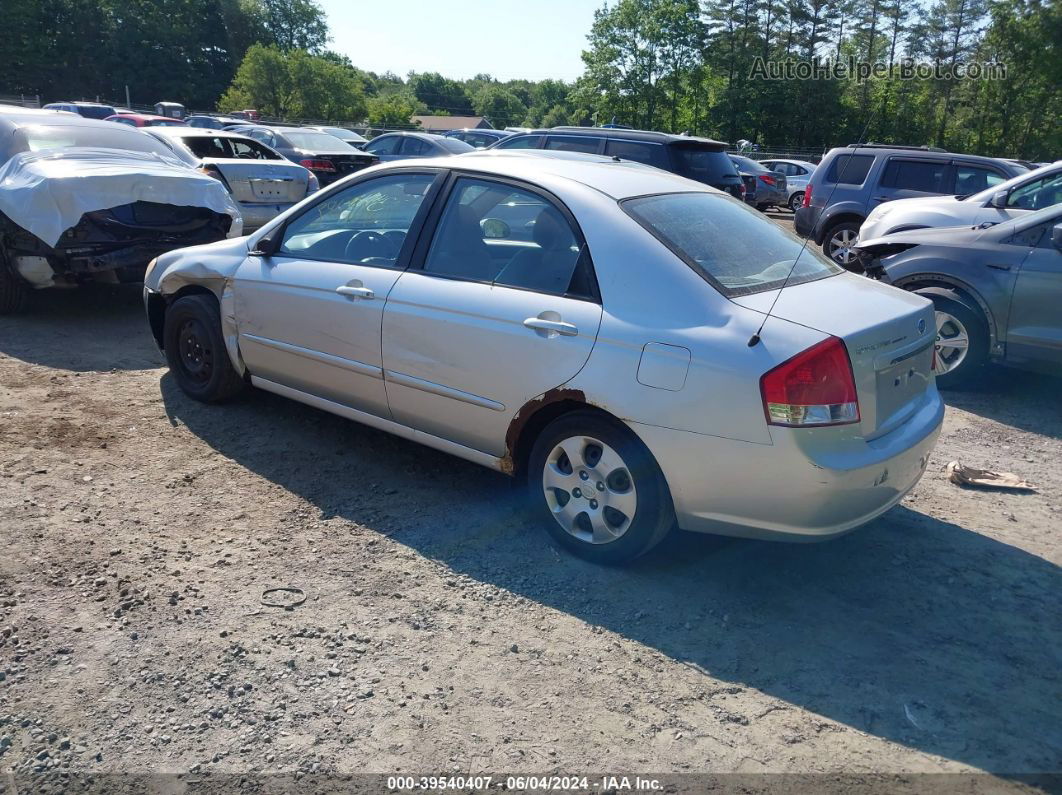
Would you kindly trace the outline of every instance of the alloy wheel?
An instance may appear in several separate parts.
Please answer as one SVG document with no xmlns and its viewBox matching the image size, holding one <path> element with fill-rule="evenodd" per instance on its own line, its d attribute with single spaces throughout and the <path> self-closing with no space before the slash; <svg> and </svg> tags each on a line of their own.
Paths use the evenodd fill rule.
<svg viewBox="0 0 1062 795">
<path fill-rule="evenodd" d="M 637 509 L 637 495 L 634 482 L 627 465 L 615 450 L 597 439 L 586 436 L 573 436 L 560 441 L 547 456 L 543 470 L 542 483 L 546 501 L 556 521 L 566 532 L 582 541 L 592 544 L 603 544 L 615 541 L 625 534 L 630 527 Z"/>
<path fill-rule="evenodd" d="M 960 320 L 950 313 L 939 310 L 935 312 L 937 331 L 935 346 L 936 354 L 936 368 L 935 372 L 939 375 L 949 372 L 959 367 L 966 358 L 969 348 L 969 336 L 966 327 Z"/>
<path fill-rule="evenodd" d="M 842 228 L 833 233 L 830 237 L 828 245 L 828 254 L 836 263 L 846 266 L 855 262 L 856 258 L 851 248 L 858 242 L 858 231 L 847 228 Z"/>
</svg>

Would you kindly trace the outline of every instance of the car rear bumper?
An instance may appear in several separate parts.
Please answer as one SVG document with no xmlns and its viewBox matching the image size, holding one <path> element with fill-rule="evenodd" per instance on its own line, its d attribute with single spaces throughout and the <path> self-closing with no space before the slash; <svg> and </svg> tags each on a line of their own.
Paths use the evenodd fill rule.
<svg viewBox="0 0 1062 795">
<path fill-rule="evenodd" d="M 771 427 L 773 445 L 764 445 L 639 424 L 630 425 L 651 450 L 664 473 L 671 490 L 679 526 L 687 530 L 757 538 L 794 541 L 826 540 L 865 524 L 895 505 L 921 478 L 940 431 L 945 408 L 937 390 L 931 388 L 922 405 L 908 421 L 893 431 L 872 441 L 852 440 L 834 445 L 821 437 L 843 429 L 794 429 Z"/>
<path fill-rule="evenodd" d="M 264 225 L 281 213 L 292 207 L 295 203 L 266 204 L 238 202 L 243 219 L 243 233 L 248 234 Z"/>
<path fill-rule="evenodd" d="M 802 237 L 812 237 L 819 213 L 818 208 L 812 207 L 801 207 L 796 210 L 794 221 L 795 232 Z"/>
</svg>

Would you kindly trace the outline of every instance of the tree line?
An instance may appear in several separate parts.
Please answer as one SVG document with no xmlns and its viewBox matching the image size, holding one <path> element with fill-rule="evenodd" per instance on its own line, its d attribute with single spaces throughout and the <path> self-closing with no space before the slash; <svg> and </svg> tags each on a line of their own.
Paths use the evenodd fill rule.
<svg viewBox="0 0 1062 795">
<path fill-rule="evenodd" d="M 174 99 L 196 109 L 236 110 L 253 106 L 269 116 L 408 128 L 412 114 L 486 116 L 495 127 L 617 123 L 644 128 L 707 135 L 732 142 L 744 138 L 773 149 L 824 147 L 863 139 L 1036 159 L 1056 158 L 1062 149 L 1062 10 L 1056 0 L 611 0 L 596 12 L 583 54 L 584 74 L 575 81 L 498 80 L 485 73 L 459 81 L 438 73 L 374 74 L 330 50 L 326 14 L 313 0 L 5 0 L 6 33 L 0 39 L 0 93 L 40 94 L 45 101 L 100 97 L 122 101 L 127 85 L 135 104 Z M 936 68 L 932 76 L 910 79 L 887 70 L 863 80 L 858 76 L 772 79 L 762 66 L 818 62 L 897 64 L 905 60 Z M 957 79 L 957 70 L 968 63 L 1005 65 L 1005 76 L 994 79 Z"/>
</svg>

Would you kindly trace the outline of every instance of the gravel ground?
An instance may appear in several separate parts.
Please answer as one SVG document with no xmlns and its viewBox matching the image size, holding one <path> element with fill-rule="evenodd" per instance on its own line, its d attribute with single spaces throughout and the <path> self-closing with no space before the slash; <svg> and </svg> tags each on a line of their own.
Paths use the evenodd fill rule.
<svg viewBox="0 0 1062 795">
<path fill-rule="evenodd" d="M 555 550 L 540 529 L 524 525 L 505 477 L 283 399 L 255 391 L 227 407 L 202 407 L 179 394 L 145 328 L 137 288 L 38 293 L 29 314 L 0 320 L 0 789 L 24 775 L 153 771 L 257 773 L 665 772 L 881 774 L 974 771 L 1033 773 L 1062 770 L 1062 638 L 1059 530 L 1062 526 L 1062 381 L 1001 371 L 979 392 L 951 393 L 944 432 L 924 480 L 902 504 L 869 526 L 829 544 L 781 545 L 678 533 L 630 569 L 596 568 Z M 1032 495 L 965 490 L 947 483 L 941 469 L 950 460 L 1016 472 L 1039 486 Z M 290 609 L 262 605 L 263 590 L 280 586 L 301 588 L 307 600 Z"/>
</svg>

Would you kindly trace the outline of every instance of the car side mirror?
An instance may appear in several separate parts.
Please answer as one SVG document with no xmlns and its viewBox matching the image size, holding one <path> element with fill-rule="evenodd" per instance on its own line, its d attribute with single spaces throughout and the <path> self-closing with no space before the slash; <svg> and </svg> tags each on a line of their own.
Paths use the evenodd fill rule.
<svg viewBox="0 0 1062 795">
<path fill-rule="evenodd" d="M 1052 242 L 1056 249 L 1062 250 L 1062 223 L 1054 225 L 1052 232 Z"/>
<path fill-rule="evenodd" d="M 495 218 L 486 218 L 481 221 L 480 225 L 484 238 L 491 239 L 504 239 L 509 238 L 511 231 L 510 227 L 505 221 Z"/>
<path fill-rule="evenodd" d="M 999 191 L 993 195 L 990 204 L 993 208 L 1004 209 L 1007 205 L 1007 200 L 1009 195 L 1007 191 Z"/>
<path fill-rule="evenodd" d="M 266 236 L 259 240 L 255 248 L 247 253 L 251 256 L 255 256 L 268 257 L 274 254 L 278 246 L 277 239 L 273 237 Z"/>
</svg>

